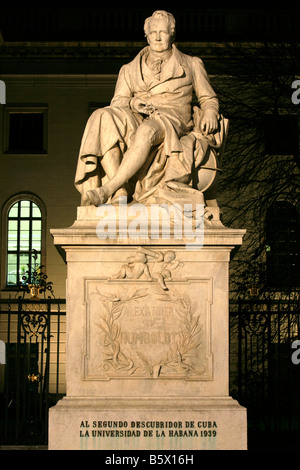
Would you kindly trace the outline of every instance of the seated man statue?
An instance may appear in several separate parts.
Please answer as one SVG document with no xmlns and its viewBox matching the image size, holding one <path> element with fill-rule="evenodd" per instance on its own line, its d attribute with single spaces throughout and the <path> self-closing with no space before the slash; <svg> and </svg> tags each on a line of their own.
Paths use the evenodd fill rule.
<svg viewBox="0 0 300 470">
<path fill-rule="evenodd" d="M 144 29 L 149 46 L 145 47 L 132 61 L 121 68 L 116 85 L 115 93 L 110 106 L 96 110 L 90 117 L 87 123 L 81 144 L 75 181 L 75 185 L 82 195 L 81 205 L 98 205 L 119 200 L 119 196 L 133 197 L 133 201 L 148 203 L 174 200 L 169 194 L 182 201 L 182 194 L 188 189 L 202 197 L 201 186 L 191 184 L 193 168 L 201 163 L 210 150 L 221 144 L 219 107 L 218 100 L 210 84 L 202 60 L 182 53 L 173 43 L 175 35 L 175 20 L 172 14 L 162 11 L 155 11 L 151 17 L 146 19 Z M 193 91 L 199 103 L 193 122 L 192 107 Z M 199 156 L 195 157 L 196 142 Z M 129 195 L 130 185 L 133 189 Z M 200 196 L 199 202 L 203 202 Z"/>
</svg>

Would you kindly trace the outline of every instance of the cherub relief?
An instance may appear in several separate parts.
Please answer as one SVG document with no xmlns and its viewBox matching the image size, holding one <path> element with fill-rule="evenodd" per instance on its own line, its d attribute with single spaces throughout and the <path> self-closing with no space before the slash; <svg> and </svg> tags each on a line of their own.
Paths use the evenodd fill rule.
<svg viewBox="0 0 300 470">
<path fill-rule="evenodd" d="M 167 290 L 166 281 L 172 280 L 172 272 L 183 264 L 176 260 L 176 253 L 170 249 L 164 253 L 160 251 L 158 252 L 145 248 L 140 247 L 134 256 L 128 258 L 127 263 L 123 265 L 118 273 L 112 276 L 112 279 L 140 279 L 144 274 L 147 280 L 156 280 L 163 290 Z M 154 261 L 154 265 L 150 271 L 149 261 Z"/>
</svg>

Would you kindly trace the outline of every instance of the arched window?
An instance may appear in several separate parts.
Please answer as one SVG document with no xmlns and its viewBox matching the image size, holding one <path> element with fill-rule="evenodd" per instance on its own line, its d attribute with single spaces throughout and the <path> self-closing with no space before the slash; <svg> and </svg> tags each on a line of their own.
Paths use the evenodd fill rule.
<svg viewBox="0 0 300 470">
<path fill-rule="evenodd" d="M 292 204 L 286 201 L 278 201 L 272 204 L 267 213 L 266 222 L 266 251 L 267 273 L 268 285 L 278 288 L 291 288 L 300 286 L 300 216 L 296 207 Z"/>
<path fill-rule="evenodd" d="M 43 235 L 44 229 L 44 219 L 41 205 L 37 199 L 24 196 L 22 198 L 11 201 L 6 206 L 6 235 L 5 239 L 6 247 L 6 261 L 4 269 L 5 275 L 5 288 L 11 288 L 16 287 L 21 280 L 26 271 L 32 271 L 37 266 L 44 264 L 44 258 L 43 254 L 44 248 L 44 239 Z"/>
</svg>

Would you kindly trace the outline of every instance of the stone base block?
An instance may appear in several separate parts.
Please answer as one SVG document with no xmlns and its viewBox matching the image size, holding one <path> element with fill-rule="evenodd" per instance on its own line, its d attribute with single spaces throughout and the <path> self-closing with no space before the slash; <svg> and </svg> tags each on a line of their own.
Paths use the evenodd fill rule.
<svg viewBox="0 0 300 470">
<path fill-rule="evenodd" d="M 247 450 L 247 425 L 246 410 L 230 397 L 170 399 L 156 401 L 155 399 L 132 399 L 128 398 L 116 399 L 78 398 L 66 397 L 49 410 L 49 450 Z"/>
</svg>

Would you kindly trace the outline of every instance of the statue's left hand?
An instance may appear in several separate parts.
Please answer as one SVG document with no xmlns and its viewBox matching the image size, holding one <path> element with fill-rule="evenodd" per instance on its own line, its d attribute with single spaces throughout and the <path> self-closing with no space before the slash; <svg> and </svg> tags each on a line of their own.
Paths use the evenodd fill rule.
<svg viewBox="0 0 300 470">
<path fill-rule="evenodd" d="M 217 116 L 214 112 L 210 111 L 206 111 L 208 112 L 204 112 L 201 122 L 201 130 L 205 135 L 210 134 L 214 132 L 218 129 L 218 120 Z"/>
</svg>

